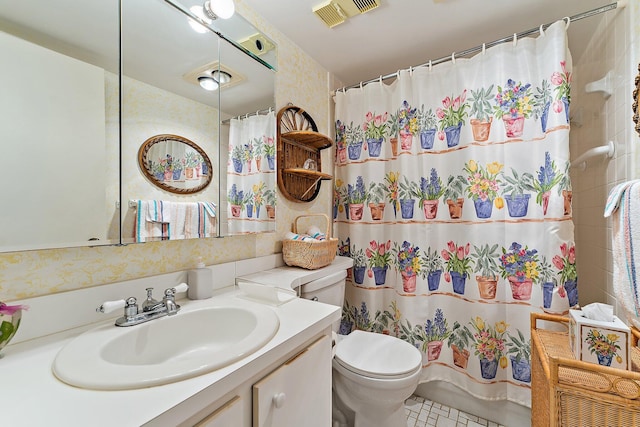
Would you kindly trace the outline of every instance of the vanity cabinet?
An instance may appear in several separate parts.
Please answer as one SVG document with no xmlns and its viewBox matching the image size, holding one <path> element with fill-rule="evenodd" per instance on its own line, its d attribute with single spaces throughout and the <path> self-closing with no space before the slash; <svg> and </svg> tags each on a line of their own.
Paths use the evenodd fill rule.
<svg viewBox="0 0 640 427">
<path fill-rule="evenodd" d="M 216 410 L 204 419 L 197 423 L 196 423 L 194 427 L 219 427 L 238 426 L 242 426 L 245 424 L 244 417 L 244 412 L 241 403 L 241 396 L 236 396 Z"/>
<path fill-rule="evenodd" d="M 195 409 L 208 399 L 206 390 L 183 402 L 172 410 L 150 422 L 145 426 L 162 426 L 170 424 L 179 426 L 216 427 L 325 427 L 331 425 L 331 373 L 331 339 L 326 330 L 289 352 L 236 387 L 225 390 L 215 390 L 225 392 L 224 396 L 206 405 L 200 410 Z"/>
<path fill-rule="evenodd" d="M 314 200 L 319 193 L 321 181 L 333 179 L 331 174 L 322 173 L 320 151 L 332 146 L 332 140 L 319 132 L 315 123 L 311 116 L 301 108 L 290 105 L 278 111 L 277 120 L 277 180 L 280 191 L 288 200 L 299 202 L 308 202 Z"/>
<path fill-rule="evenodd" d="M 331 351 L 330 340 L 328 336 L 324 336 L 310 346 L 257 383 L 253 385 L 253 427 L 283 427 L 288 426 L 325 427 L 331 425 Z"/>
</svg>

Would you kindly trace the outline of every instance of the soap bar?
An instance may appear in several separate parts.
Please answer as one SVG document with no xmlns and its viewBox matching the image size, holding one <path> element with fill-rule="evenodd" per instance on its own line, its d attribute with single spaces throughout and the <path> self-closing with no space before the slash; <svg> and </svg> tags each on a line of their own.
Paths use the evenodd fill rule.
<svg viewBox="0 0 640 427">
<path fill-rule="evenodd" d="M 189 287 L 187 293 L 188 299 L 195 300 L 211 298 L 213 294 L 213 277 L 212 270 L 208 268 L 202 262 L 198 262 L 197 268 L 189 271 L 187 280 Z"/>
</svg>

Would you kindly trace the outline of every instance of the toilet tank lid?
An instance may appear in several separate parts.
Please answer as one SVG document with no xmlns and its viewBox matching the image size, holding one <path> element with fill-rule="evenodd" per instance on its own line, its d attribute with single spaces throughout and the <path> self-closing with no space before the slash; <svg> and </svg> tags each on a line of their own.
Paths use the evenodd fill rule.
<svg viewBox="0 0 640 427">
<path fill-rule="evenodd" d="M 325 277 L 344 272 L 353 266 L 353 258 L 341 256 L 336 256 L 333 262 L 329 265 L 320 269 L 312 270 L 303 269 L 298 267 L 280 267 L 251 274 L 237 277 L 237 280 L 242 279 L 257 283 L 284 288 L 294 289 L 314 281 L 324 279 Z"/>
<path fill-rule="evenodd" d="M 395 377 L 415 372 L 422 363 L 422 353 L 415 347 L 403 340 L 387 335 L 356 330 L 340 340 L 336 347 L 335 357 L 348 369 L 367 376 L 380 377 Z"/>
</svg>

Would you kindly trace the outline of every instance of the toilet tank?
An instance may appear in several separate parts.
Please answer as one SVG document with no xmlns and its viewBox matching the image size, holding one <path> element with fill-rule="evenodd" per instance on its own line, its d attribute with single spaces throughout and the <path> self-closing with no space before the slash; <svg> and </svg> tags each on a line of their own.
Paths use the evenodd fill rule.
<svg viewBox="0 0 640 427">
<path fill-rule="evenodd" d="M 346 270 L 340 270 L 340 271 L 318 279 L 305 283 L 300 286 L 300 295 L 302 298 L 319 301 L 325 303 L 341 307 L 343 306 L 345 293 L 345 282 L 347 274 Z"/>
</svg>

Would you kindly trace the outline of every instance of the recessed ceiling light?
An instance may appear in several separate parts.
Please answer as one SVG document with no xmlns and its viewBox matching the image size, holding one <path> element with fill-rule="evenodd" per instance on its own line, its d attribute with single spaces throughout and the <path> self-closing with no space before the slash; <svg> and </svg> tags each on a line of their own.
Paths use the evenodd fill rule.
<svg viewBox="0 0 640 427">
<path fill-rule="evenodd" d="M 211 24 L 212 20 L 208 18 L 205 14 L 202 6 L 195 5 L 190 8 L 191 13 L 199 18 L 207 24 Z M 189 25 L 191 26 L 193 30 L 201 34 L 205 33 L 209 30 L 199 22 L 191 18 L 188 18 Z"/>
<path fill-rule="evenodd" d="M 199 78 L 198 76 L 198 81 L 201 87 L 206 90 L 210 91 L 214 91 L 218 89 L 219 85 L 217 81 L 212 77 L 204 76 L 200 76 Z"/>
</svg>

